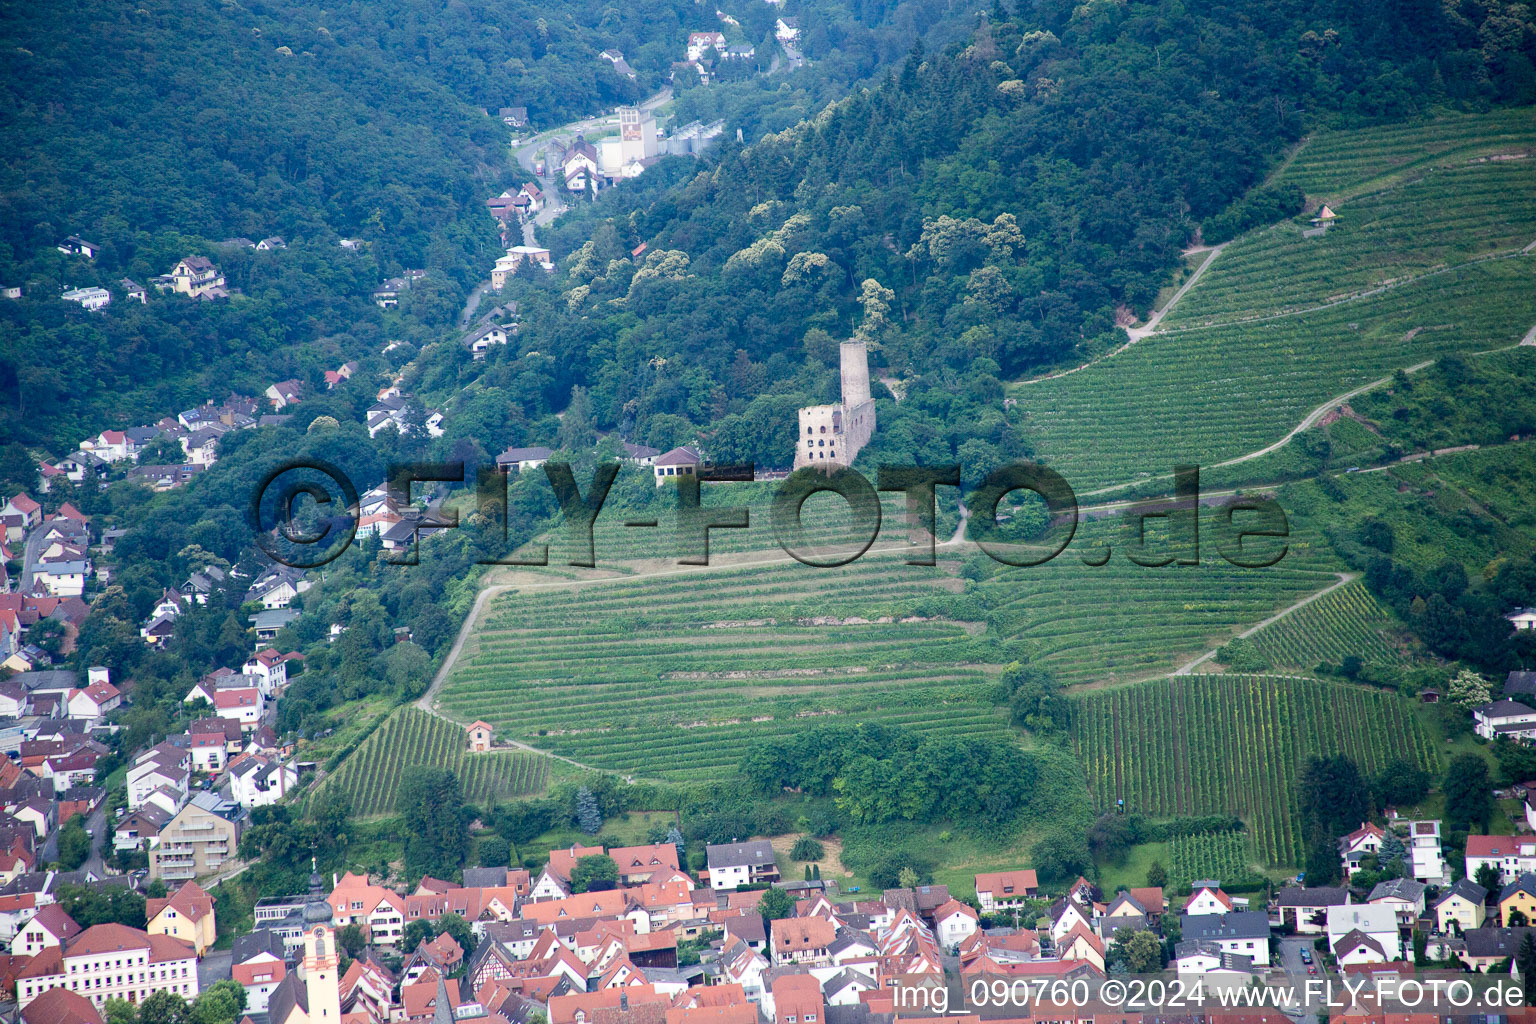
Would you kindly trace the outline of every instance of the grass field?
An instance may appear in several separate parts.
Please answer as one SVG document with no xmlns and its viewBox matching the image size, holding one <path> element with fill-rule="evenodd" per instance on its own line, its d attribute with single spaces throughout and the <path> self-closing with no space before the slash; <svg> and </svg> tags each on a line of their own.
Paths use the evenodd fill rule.
<svg viewBox="0 0 1536 1024">
<path fill-rule="evenodd" d="M 1222 813 L 1241 814 L 1252 831 L 1256 855 L 1267 865 L 1298 864 L 1303 850 L 1295 819 L 1295 776 L 1307 754 L 1345 752 L 1370 772 L 1392 758 L 1406 755 L 1428 769 L 1438 769 L 1438 755 L 1415 716 L 1411 702 L 1384 692 L 1299 678 L 1278 676 L 1188 675 L 1089 693 L 1079 698 L 1072 739 L 1085 764 L 1093 797 L 1100 807 L 1111 808 L 1124 797 L 1127 809 L 1161 817 Z"/>
<path fill-rule="evenodd" d="M 467 801 L 481 804 L 542 791 L 549 775 L 549 759 L 539 755 L 506 751 L 469 754 L 465 730 L 455 724 L 412 707 L 401 708 L 375 730 L 339 768 L 318 785 L 315 794 L 339 787 L 351 797 L 353 813 L 362 818 L 395 812 L 395 798 L 403 772 L 412 766 L 447 767 L 455 772 Z"/>
</svg>

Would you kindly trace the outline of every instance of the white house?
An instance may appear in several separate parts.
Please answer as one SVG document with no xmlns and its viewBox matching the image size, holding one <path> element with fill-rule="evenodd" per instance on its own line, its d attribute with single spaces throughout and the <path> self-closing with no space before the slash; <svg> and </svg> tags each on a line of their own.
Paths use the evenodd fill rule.
<svg viewBox="0 0 1536 1024">
<path fill-rule="evenodd" d="M 1441 838 L 1441 822 L 1437 820 L 1409 821 L 1406 843 L 1411 863 L 1413 877 L 1422 882 L 1442 885 L 1449 881 L 1449 870 L 1443 854 Z"/>
<path fill-rule="evenodd" d="M 1020 907 L 1026 899 L 1033 897 L 1038 891 L 1037 873 L 1029 868 L 1016 871 L 1006 872 L 978 873 L 975 877 L 975 891 L 982 911 L 988 913 L 998 910 Z"/>
<path fill-rule="evenodd" d="M 781 43 L 792 44 L 799 39 L 800 31 L 797 18 L 791 17 L 778 17 L 775 24 L 775 36 Z"/>
<path fill-rule="evenodd" d="M 256 653 L 244 663 L 242 670 L 244 675 L 254 679 L 263 696 L 270 699 L 284 688 L 287 682 L 286 663 L 284 656 L 270 649 L 266 649 Z"/>
<path fill-rule="evenodd" d="M 506 345 L 508 338 L 506 329 L 498 325 L 489 324 L 476 329 L 466 336 L 464 343 L 476 360 L 483 360 L 493 345 Z"/>
<path fill-rule="evenodd" d="M 1527 630 L 1536 629 L 1536 608 L 1522 608 L 1503 616 L 1506 620 L 1510 622 L 1515 630 Z"/>
<path fill-rule="evenodd" d="M 708 845 L 706 849 L 708 881 L 709 887 L 717 890 L 728 889 L 735 890 L 744 885 L 776 881 L 779 877 L 774 851 L 769 840 L 753 840 L 748 842 Z"/>
<path fill-rule="evenodd" d="M 1512 881 L 1523 874 L 1536 873 L 1536 837 L 1469 835 L 1466 840 L 1465 857 L 1465 877 L 1475 878 L 1479 869 L 1486 864 L 1493 865 L 1500 873 L 1501 882 Z"/>
<path fill-rule="evenodd" d="M 87 560 L 63 560 L 43 563 L 34 570 L 33 582 L 43 587 L 51 597 L 80 597 L 83 593 L 86 579 L 90 573 L 91 563 Z"/>
<path fill-rule="evenodd" d="M 87 997 L 100 1010 L 110 998 L 139 1004 L 156 992 L 168 991 L 191 1001 L 198 993 L 197 956 L 191 945 L 166 935 L 154 935 L 116 923 L 94 925 L 65 943 L 60 956 L 36 959 L 23 970 L 16 983 L 17 1004 L 23 1009 L 44 992 L 55 987 L 67 987 Z"/>
<path fill-rule="evenodd" d="M 58 251 L 66 255 L 76 255 L 83 256 L 88 259 L 94 259 L 100 250 L 100 246 L 85 240 L 76 235 L 70 235 L 57 246 Z"/>
<path fill-rule="evenodd" d="M 699 451 L 689 446 L 680 446 L 654 458 L 652 465 L 656 486 L 680 476 L 691 476 L 696 474 L 702 460 Z"/>
<path fill-rule="evenodd" d="M 200 733 L 190 736 L 188 747 L 193 771 L 205 773 L 217 773 L 223 771 L 228 761 L 228 751 L 223 735 L 216 733 Z"/>
<path fill-rule="evenodd" d="M 980 928 L 979 915 L 973 908 L 952 898 L 934 911 L 935 933 L 941 945 L 947 948 L 957 947 Z"/>
<path fill-rule="evenodd" d="M 1536 738 L 1536 709 L 1515 700 L 1505 699 L 1473 708 L 1476 735 L 1491 740 L 1500 735 L 1515 738 Z"/>
<path fill-rule="evenodd" d="M 1326 932 L 1329 946 L 1341 965 L 1395 961 L 1401 959 L 1402 951 L 1398 909 L 1394 905 L 1382 904 L 1351 904 L 1331 906 L 1327 909 Z"/>
<path fill-rule="evenodd" d="M 259 689 L 255 686 L 223 688 L 216 690 L 213 703 L 217 717 L 238 721 L 243 730 L 249 731 L 256 728 L 265 709 L 265 701 Z"/>
<path fill-rule="evenodd" d="M 1193 882 L 1191 895 L 1187 898 L 1182 913 L 1192 916 L 1201 916 L 1225 914 L 1233 910 L 1232 900 L 1220 887 L 1219 883 L 1209 880 Z"/>
<path fill-rule="evenodd" d="M 1368 904 L 1376 906 L 1387 906 L 1394 910 L 1401 926 L 1411 928 L 1425 910 L 1425 884 L 1412 879 L 1398 878 L 1380 882 L 1372 890 L 1367 899 Z"/>
<path fill-rule="evenodd" d="M 298 774 L 294 767 L 283 765 L 274 759 L 258 755 L 241 758 L 230 770 L 231 797 L 240 805 L 249 808 L 277 803 L 297 786 Z"/>
<path fill-rule="evenodd" d="M 1346 879 L 1358 871 L 1364 858 L 1377 854 L 1386 835 L 1385 830 L 1373 823 L 1363 822 L 1359 828 L 1340 838 L 1338 844 L 1344 875 Z"/>
<path fill-rule="evenodd" d="M 63 947 L 64 943 L 80 933 L 80 926 L 56 903 L 49 903 L 38 908 L 30 919 L 18 929 L 11 945 L 11 955 L 34 956 L 46 949 Z"/>
<path fill-rule="evenodd" d="M 121 706 L 122 700 L 121 695 L 117 688 L 105 680 L 99 680 L 89 684 L 86 688 L 73 690 L 69 693 L 66 708 L 67 718 L 97 721 L 105 715 Z"/>
<path fill-rule="evenodd" d="M 532 446 L 530 447 L 510 447 L 497 456 L 496 463 L 499 470 L 503 473 L 519 473 L 525 469 L 538 468 L 550 459 L 555 452 L 545 446 Z"/>
<path fill-rule="evenodd" d="M 62 301 L 74 302 L 79 304 L 88 311 L 97 311 L 106 307 L 111 301 L 111 295 L 109 291 L 103 288 L 93 286 L 68 290 L 61 294 Z"/>
<path fill-rule="evenodd" d="M 1270 961 L 1269 946 L 1270 928 L 1267 914 L 1255 911 L 1234 911 L 1222 914 L 1192 916 L 1187 914 L 1182 917 L 1182 934 L 1185 941 L 1213 944 L 1220 952 L 1249 957 L 1255 966 L 1268 966 Z"/>
<path fill-rule="evenodd" d="M 187 752 L 165 742 L 141 754 L 127 772 L 127 804 L 130 811 L 139 809 L 158 789 L 167 788 L 179 798 L 177 806 L 186 799 L 189 789 L 189 777 L 190 757 Z"/>
</svg>

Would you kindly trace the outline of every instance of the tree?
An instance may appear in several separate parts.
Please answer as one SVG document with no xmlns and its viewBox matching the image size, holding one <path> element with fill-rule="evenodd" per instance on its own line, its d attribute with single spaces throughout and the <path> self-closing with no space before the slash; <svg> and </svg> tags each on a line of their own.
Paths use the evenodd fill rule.
<svg viewBox="0 0 1536 1024">
<path fill-rule="evenodd" d="M 193 1024 L 232 1024 L 239 1019 L 247 1004 L 247 993 L 243 986 L 232 980 L 226 979 L 215 983 L 196 997 L 190 1009 L 187 1019 Z"/>
<path fill-rule="evenodd" d="M 793 914 L 793 900 L 783 888 L 772 887 L 766 891 L 758 906 L 758 911 L 766 921 L 771 921 L 786 918 Z"/>
<path fill-rule="evenodd" d="M 59 832 L 58 841 L 58 855 L 60 863 L 68 870 L 77 870 L 86 860 L 90 854 L 92 842 L 84 827 L 84 815 L 76 814 L 70 818 Z"/>
<path fill-rule="evenodd" d="M 1468 753 L 1453 759 L 1447 767 L 1442 783 L 1448 827 L 1452 830 L 1464 830 L 1475 824 L 1486 830 L 1491 819 L 1493 806 L 1487 762 L 1478 754 Z"/>
<path fill-rule="evenodd" d="M 919 877 L 916 871 L 909 866 L 901 869 L 898 876 L 898 880 L 900 888 L 913 888 L 919 884 Z"/>
<path fill-rule="evenodd" d="M 464 804 L 457 777 L 448 769 L 414 766 L 404 773 L 397 802 L 403 818 L 405 842 L 405 862 L 407 871 L 449 875 L 463 864 L 468 852 L 469 838 Z"/>
<path fill-rule="evenodd" d="M 1431 779 L 1429 774 L 1412 761 L 1404 758 L 1395 758 L 1381 769 L 1375 777 L 1373 789 L 1378 807 L 1405 807 L 1415 805 L 1423 801 L 1429 791 Z"/>
<path fill-rule="evenodd" d="M 356 924 L 349 924 L 337 930 L 336 937 L 337 944 L 349 956 L 355 958 L 359 956 L 368 943 L 360 926 Z"/>
<path fill-rule="evenodd" d="M 1496 892 L 1501 888 L 1502 878 L 1500 870 L 1493 864 L 1485 863 L 1480 865 L 1474 875 L 1473 882 L 1489 892 Z"/>
<path fill-rule="evenodd" d="M 489 836 L 479 840 L 478 851 L 478 858 L 481 865 L 488 867 L 497 867 L 506 866 L 510 864 L 511 848 L 510 843 L 504 838 L 500 836 Z"/>
<path fill-rule="evenodd" d="M 1142 929 L 1133 930 L 1122 929 L 1117 932 L 1109 954 L 1110 961 L 1121 964 L 1134 973 L 1148 973 L 1160 970 L 1163 965 L 1163 945 L 1160 939 L 1149 931 Z"/>
<path fill-rule="evenodd" d="M 1528 932 L 1523 937 L 1515 958 L 1515 963 L 1520 973 L 1524 990 L 1528 1000 L 1536 986 L 1536 933 Z"/>
<path fill-rule="evenodd" d="M 825 855 L 824 847 L 822 843 L 808 836 L 801 836 L 793 845 L 790 852 L 791 859 L 798 861 L 818 861 Z"/>
<path fill-rule="evenodd" d="M 1031 851 L 1032 859 L 1038 874 L 1043 878 L 1055 881 L 1067 880 L 1091 870 L 1092 860 L 1086 840 L 1081 831 L 1065 827 L 1058 827 L 1050 831 L 1040 840 L 1036 842 Z"/>
<path fill-rule="evenodd" d="M 1389 830 L 1382 842 L 1377 855 L 1379 865 L 1387 877 L 1402 877 L 1406 866 L 1407 850 L 1401 838 Z"/>
<path fill-rule="evenodd" d="M 602 823 L 602 816 L 595 796 L 587 786 L 581 786 L 575 796 L 575 814 L 576 822 L 581 831 L 589 835 L 595 835 L 600 830 Z"/>
<path fill-rule="evenodd" d="M 448 934 L 460 947 L 466 959 L 476 948 L 477 943 L 471 925 L 459 914 L 450 912 L 443 915 L 436 923 L 439 934 Z"/>
<path fill-rule="evenodd" d="M 1162 887 L 1167 885 L 1168 877 L 1165 869 L 1159 861 L 1155 861 L 1149 866 L 1146 877 L 1146 882 L 1149 887 Z"/>
<path fill-rule="evenodd" d="M 1463 669 L 1447 682 L 1445 696 L 1446 702 L 1465 711 L 1492 701 L 1492 687 L 1489 681 L 1470 669 Z"/>
<path fill-rule="evenodd" d="M 437 935 L 433 923 L 423 918 L 408 922 L 403 933 L 401 948 L 408 951 L 413 951 L 424 941 L 430 942 Z"/>
<path fill-rule="evenodd" d="M 675 823 L 668 827 L 665 840 L 676 848 L 679 865 L 686 867 L 686 841 L 681 831 Z"/>
<path fill-rule="evenodd" d="M 616 888 L 619 878 L 618 866 L 612 858 L 604 854 L 586 856 L 578 859 L 571 870 L 570 881 L 573 893 L 607 890 Z"/>
</svg>

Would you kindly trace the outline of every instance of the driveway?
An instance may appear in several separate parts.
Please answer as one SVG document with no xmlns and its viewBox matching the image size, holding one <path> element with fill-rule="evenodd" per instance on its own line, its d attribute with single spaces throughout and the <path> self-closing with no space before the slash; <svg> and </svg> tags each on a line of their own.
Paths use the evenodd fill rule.
<svg viewBox="0 0 1536 1024">
<path fill-rule="evenodd" d="M 218 951 L 210 950 L 197 965 L 199 991 L 204 991 L 218 981 L 231 979 L 232 952 L 228 950 Z"/>
</svg>

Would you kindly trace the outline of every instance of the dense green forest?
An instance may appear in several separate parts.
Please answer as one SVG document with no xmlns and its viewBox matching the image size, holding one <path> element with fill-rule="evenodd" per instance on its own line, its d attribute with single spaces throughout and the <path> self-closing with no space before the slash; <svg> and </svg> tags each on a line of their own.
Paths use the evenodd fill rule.
<svg viewBox="0 0 1536 1024">
<path fill-rule="evenodd" d="M 930 54 L 920 46 L 881 79 L 798 126 L 743 147 L 728 142 L 704 172 L 677 171 L 670 186 L 648 181 L 641 196 L 610 195 L 605 216 L 555 236 L 564 274 L 522 286 L 530 310 L 520 349 L 499 353 L 478 379 L 514 406 L 508 440 L 553 441 L 555 413 L 579 385 L 590 422 L 663 446 L 699 436 L 717 458 L 783 465 L 792 449 L 789 409 L 835 396 L 835 339 L 854 335 L 872 342 L 874 372 L 901 380 L 906 400 L 879 408 L 881 428 L 866 458 L 949 458 L 980 465 L 1029 451 L 1003 409 L 1000 381 L 1108 346 L 1118 323 L 1144 314 L 1205 221 L 1217 235 L 1294 212 L 1294 196 L 1268 197 L 1228 212 L 1310 125 L 1401 118 L 1443 104 L 1529 103 L 1536 98 L 1535 43 L 1527 7 L 1399 3 L 1380 11 L 1334 2 L 1264 5 L 1093 2 L 992 8 L 967 41 Z M 422 388 L 444 394 L 477 371 L 443 357 L 421 364 Z M 482 394 L 456 410 L 467 425 L 484 423 Z"/>
</svg>

